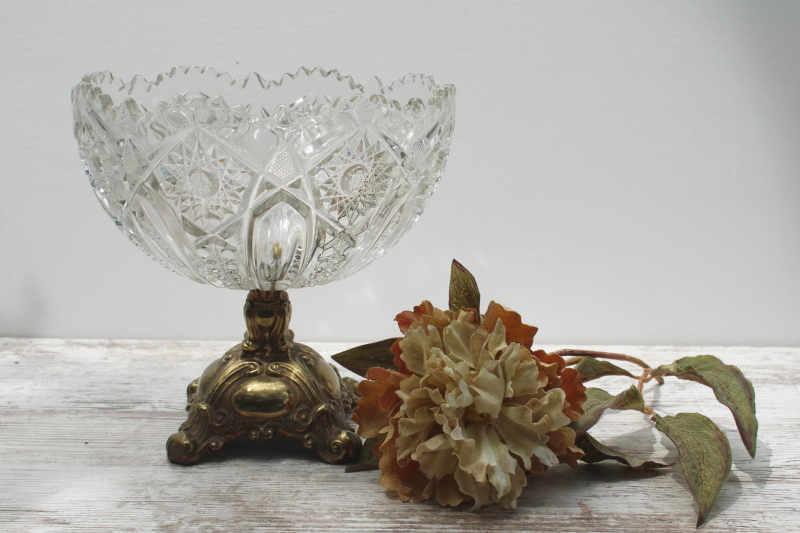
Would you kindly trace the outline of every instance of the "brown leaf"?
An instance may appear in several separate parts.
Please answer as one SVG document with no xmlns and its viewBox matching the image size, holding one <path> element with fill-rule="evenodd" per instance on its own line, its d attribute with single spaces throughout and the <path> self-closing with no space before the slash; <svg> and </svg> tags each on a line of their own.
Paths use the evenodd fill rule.
<svg viewBox="0 0 800 533">
<path fill-rule="evenodd" d="M 729 475 L 732 463 L 731 451 L 727 437 L 710 419 L 697 413 L 680 413 L 674 416 L 661 417 L 655 413 L 652 418 L 657 429 L 666 435 L 675 445 L 678 451 L 680 468 L 699 507 L 697 527 L 704 523 L 714 504 L 721 488 Z"/>
<path fill-rule="evenodd" d="M 574 368 L 581 374 L 581 378 L 583 382 L 611 375 L 620 375 L 634 378 L 634 376 L 628 371 L 607 361 L 590 357 L 584 357 Z"/>
<path fill-rule="evenodd" d="M 643 412 L 645 406 L 644 401 L 636 386 L 632 385 L 630 388 L 614 396 L 599 388 L 590 388 L 586 389 L 585 394 L 587 398 L 583 405 L 584 413 L 575 421 L 568 426 L 576 431 L 578 437 L 593 427 L 600 419 L 605 410 L 610 409 L 620 410 L 631 409 L 637 410 Z"/>
<path fill-rule="evenodd" d="M 395 355 L 391 349 L 397 338 L 390 338 L 380 341 L 363 345 L 349 349 L 332 356 L 333 360 L 349 370 L 363 377 L 370 368 L 377 367 L 393 370 L 398 370 L 397 366 L 394 362 Z"/>
<path fill-rule="evenodd" d="M 648 468 L 656 469 L 670 467 L 675 463 L 664 464 L 652 461 L 645 461 L 606 446 L 602 444 L 585 432 L 577 439 L 577 443 L 585 453 L 581 460 L 587 463 L 595 463 L 607 460 L 613 460 L 637 469 Z"/>
<path fill-rule="evenodd" d="M 500 319 L 506 329 L 506 343 L 517 342 L 530 349 L 535 335 L 538 330 L 536 327 L 522 323 L 521 316 L 516 312 L 491 300 L 484 317 L 483 324 L 488 333 L 492 333 L 496 325 L 498 319 Z"/>
<path fill-rule="evenodd" d="M 712 388 L 717 399 L 731 410 L 743 442 L 751 457 L 755 456 L 756 450 L 758 423 L 756 417 L 755 392 L 751 382 L 744 376 L 740 369 L 732 365 L 727 365 L 713 355 L 701 355 L 699 356 L 682 358 L 669 365 L 664 365 L 654 370 L 651 375 L 656 376 L 672 376 L 697 382 Z"/>
<path fill-rule="evenodd" d="M 449 291 L 449 309 L 454 312 L 458 312 L 462 308 L 480 309 L 480 293 L 474 277 L 464 266 L 454 259 L 451 266 L 451 273 Z"/>
<path fill-rule="evenodd" d="M 344 472 L 348 473 L 371 470 L 375 470 L 379 468 L 379 460 L 374 453 L 374 448 L 386 437 L 382 436 L 378 436 L 367 439 L 363 444 L 359 455 L 352 464 L 347 467 Z"/>
</svg>

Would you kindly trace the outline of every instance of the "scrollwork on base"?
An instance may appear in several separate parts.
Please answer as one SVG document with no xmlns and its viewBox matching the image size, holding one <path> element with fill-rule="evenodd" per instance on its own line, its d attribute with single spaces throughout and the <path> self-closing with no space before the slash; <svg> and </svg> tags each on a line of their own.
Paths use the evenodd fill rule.
<svg viewBox="0 0 800 533">
<path fill-rule="evenodd" d="M 199 379 L 192 382 L 187 389 L 189 417 L 167 441 L 168 458 L 173 463 L 190 464 L 223 447 L 226 442 L 246 435 L 251 440 L 270 440 L 276 432 L 300 439 L 303 446 L 315 450 L 322 459 L 333 464 L 352 461 L 360 451 L 361 439 L 352 432 L 345 415 L 352 409 L 356 397 L 354 380 L 340 378 L 338 372 L 313 350 L 305 345 L 293 343 L 293 336 L 288 328 L 291 307 L 285 292 L 250 291 L 245 309 L 247 331 L 244 342 L 234 347 L 207 368 Z"/>
</svg>

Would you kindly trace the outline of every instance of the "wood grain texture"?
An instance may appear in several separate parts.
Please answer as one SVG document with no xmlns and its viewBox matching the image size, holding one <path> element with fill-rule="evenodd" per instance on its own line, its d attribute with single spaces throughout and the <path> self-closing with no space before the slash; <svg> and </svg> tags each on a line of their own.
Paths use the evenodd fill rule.
<svg viewBox="0 0 800 533">
<path fill-rule="evenodd" d="M 168 463 L 164 441 L 185 419 L 185 386 L 232 343 L 21 339 L 0 339 L 0 531 L 21 532 L 212 532 L 245 531 L 270 532 L 506 531 L 617 532 L 693 531 L 698 510 L 677 467 L 655 472 L 640 472 L 615 464 L 581 465 L 576 471 L 562 465 L 531 479 L 518 502 L 519 509 L 506 512 L 495 505 L 470 514 L 467 504 L 452 510 L 434 504 L 404 504 L 381 489 L 376 471 L 346 474 L 343 466 L 328 465 L 287 438 L 258 443 L 235 442 L 196 465 L 185 467 Z M 710 388 L 669 377 L 665 386 L 646 385 L 645 400 L 662 415 L 698 410 L 719 424 L 731 442 L 734 466 L 703 531 L 800 531 L 795 517 L 800 491 L 800 415 L 789 407 L 797 400 L 800 375 L 800 349 L 591 346 L 584 348 L 629 353 L 657 366 L 683 356 L 710 353 L 740 367 L 755 386 L 759 428 L 757 457 L 750 460 L 727 409 L 716 402 Z M 664 462 L 676 461 L 676 450 L 642 415 L 629 411 L 608 414 L 591 433 L 603 443 L 635 455 Z M 614 377 L 592 383 L 612 392 L 628 386 L 631 379 Z M 352 345 L 319 342 L 312 346 L 327 357 Z"/>
</svg>

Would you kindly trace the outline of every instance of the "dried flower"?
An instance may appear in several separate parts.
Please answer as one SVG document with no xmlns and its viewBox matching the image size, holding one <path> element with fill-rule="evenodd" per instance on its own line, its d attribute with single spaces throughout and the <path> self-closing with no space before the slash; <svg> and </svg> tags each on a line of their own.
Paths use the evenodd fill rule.
<svg viewBox="0 0 800 533">
<path fill-rule="evenodd" d="M 512 509 L 530 474 L 538 474 L 562 461 L 574 465 L 583 452 L 575 445 L 575 433 L 565 426 L 582 414 L 581 405 L 586 398 L 579 374 L 556 355 L 529 351 L 537 328 L 523 324 L 518 314 L 492 301 L 482 321 L 477 311 L 463 308 L 458 313 L 436 309 L 427 301 L 395 318 L 405 336 L 392 347 L 399 372 L 377 368 L 370 369 L 357 391 L 363 395 L 354 414 L 361 437 L 386 436 L 374 449 L 380 458 L 381 482 L 386 488 L 396 491 L 403 501 L 420 501 L 435 496 L 440 504 L 454 506 L 473 499 L 473 510 L 493 502 Z"/>
<path fill-rule="evenodd" d="M 607 409 L 633 409 L 652 416 L 651 422 L 677 446 L 679 463 L 699 507 L 698 527 L 705 521 L 731 468 L 731 450 L 725 434 L 709 419 L 695 412 L 661 417 L 642 398 L 643 384 L 666 375 L 699 382 L 713 388 L 718 399 L 732 410 L 743 442 L 751 456 L 755 456 L 757 431 L 754 388 L 739 369 L 710 355 L 683 358 L 655 369 L 637 357 L 614 353 L 568 349 L 551 353 L 530 350 L 537 328 L 522 323 L 519 314 L 492 301 L 483 316 L 478 313 L 480 294 L 474 276 L 458 261 L 452 260 L 448 311 L 439 310 L 427 301 L 395 317 L 404 338 L 383 340 L 350 349 L 333 356 L 334 360 L 367 379 L 359 384 L 359 407 L 352 413 L 361 436 L 369 438 L 372 448 L 363 450 L 358 462 L 346 471 L 360 471 L 380 467 L 382 485 L 398 494 L 402 501 L 418 502 L 435 496 L 440 504 L 453 506 L 472 500 L 474 509 L 493 502 L 512 509 L 529 478 L 560 462 L 576 468 L 578 459 L 590 463 L 611 459 L 635 468 L 664 468 L 672 465 L 639 459 L 600 443 L 588 433 Z M 639 382 L 615 396 L 597 388 L 588 390 L 581 383 L 607 375 L 624 375 Z M 626 361 L 644 368 L 641 377 L 602 360 Z M 562 356 L 570 355 L 575 368 L 568 368 Z"/>
</svg>

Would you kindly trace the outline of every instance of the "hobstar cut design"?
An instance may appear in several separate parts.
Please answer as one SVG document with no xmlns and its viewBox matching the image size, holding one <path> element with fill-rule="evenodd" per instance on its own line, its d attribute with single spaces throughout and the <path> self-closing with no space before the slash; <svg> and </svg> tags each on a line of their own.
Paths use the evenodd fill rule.
<svg viewBox="0 0 800 533">
<path fill-rule="evenodd" d="M 334 71 L 304 69 L 269 82 L 256 73 L 238 80 L 210 68 L 174 68 L 151 83 L 138 76 L 126 85 L 106 71 L 86 76 L 72 91 L 76 136 L 89 180 L 100 202 L 118 226 L 144 252 L 168 268 L 195 281 L 233 289 L 279 290 L 322 284 L 344 278 L 367 265 L 394 245 L 423 211 L 444 170 L 454 122 L 454 86 L 437 86 L 431 78 L 411 74 L 385 87 L 376 77 L 364 86 Z"/>
</svg>

